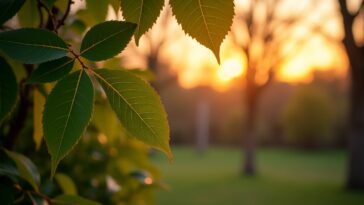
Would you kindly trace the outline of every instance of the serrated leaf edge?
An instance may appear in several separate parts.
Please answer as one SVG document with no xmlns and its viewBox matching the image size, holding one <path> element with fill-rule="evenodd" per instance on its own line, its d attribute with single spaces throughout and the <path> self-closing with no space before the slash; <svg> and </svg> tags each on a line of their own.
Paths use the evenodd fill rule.
<svg viewBox="0 0 364 205">
<path fill-rule="evenodd" d="M 48 153 L 50 154 L 52 158 L 51 163 L 51 179 L 53 178 L 56 172 L 56 170 L 60 161 L 71 152 L 81 139 L 83 134 L 88 126 L 92 118 L 93 113 L 93 109 L 92 107 L 91 116 L 84 129 L 81 135 L 77 140 L 67 152 L 65 152 L 65 154 L 59 158 L 58 158 L 56 162 L 52 159 L 54 158 L 48 148 Z M 80 70 L 80 75 L 81 77 L 82 76 L 82 72 L 86 72 L 84 70 Z M 80 79 L 80 76 L 79 78 L 77 85 L 79 85 Z M 43 116 L 44 114 L 44 110 L 46 109 L 43 109 Z M 90 76 L 86 73 L 86 74 L 88 77 Z M 44 128 L 44 123 L 42 123 L 42 124 Z M 92 101 L 94 100 L 93 98 Z M 92 105 L 93 107 L 93 102 Z M 62 144 L 61 142 L 60 144 Z"/>
<path fill-rule="evenodd" d="M 131 109 L 141 120 L 150 131 L 151 129 L 151 131 L 153 135 L 157 140 L 158 136 L 155 132 L 154 129 L 151 128 L 134 108 L 124 97 L 120 92 L 116 89 L 104 78 L 96 72 L 93 72 L 94 76 L 99 79 L 101 80 L 109 87 L 120 96 L 123 100 Z M 173 155 L 169 147 L 165 150 L 159 147 L 156 147 L 158 149 L 166 153 L 169 159 L 171 160 L 173 157 Z M 157 143 L 162 147 L 165 147 L 165 145 L 161 143 Z M 141 80 L 141 79 L 133 74 L 132 75 Z M 142 81 L 145 83 L 146 83 L 143 79 Z M 152 146 L 154 147 L 156 146 Z"/>
<path fill-rule="evenodd" d="M 160 19 L 161 13 L 166 7 L 166 5 L 164 4 L 159 11 L 159 15 L 158 15 L 156 20 L 154 22 L 144 33 L 140 34 L 140 28 L 141 14 L 143 9 L 142 8 L 140 13 L 138 22 L 133 22 L 131 23 L 136 23 L 137 25 L 136 29 L 134 33 L 135 43 L 138 47 L 139 45 L 139 41 L 142 36 L 151 30 L 154 26 L 154 24 L 155 26 L 159 17 Z M 120 7 L 122 11 L 123 9 L 122 4 Z M 144 2 L 144 0 L 141 1 Z"/>
<path fill-rule="evenodd" d="M 83 54 L 94 47 L 103 42 L 115 36 L 120 33 L 125 31 L 127 29 L 122 29 L 124 30 L 120 30 L 117 32 L 112 34 L 100 41 L 94 44 L 93 44 L 89 47 L 85 49 L 81 49 L 81 52 L 80 54 L 82 57 L 82 53 Z M 130 22 L 122 21 L 113 21 L 116 22 L 129 23 L 134 25 L 135 27 L 135 24 Z M 105 21 L 108 22 L 114 22 L 112 21 Z M 87 32 L 90 32 L 92 28 Z M 123 50 L 125 49 L 122 49 L 119 53 Z M 81 42 L 81 46 L 82 48 L 82 44 Z M 86 32 L 86 34 L 85 37 L 87 34 Z M 86 56 L 85 58 L 87 58 Z"/>
<path fill-rule="evenodd" d="M 184 30 L 182 25 L 177 19 L 176 15 L 172 12 L 172 14 L 176 21 L 179 26 L 181 26 L 181 27 L 185 34 L 197 42 L 204 47 L 210 50 L 210 48 L 209 48 L 203 44 L 197 39 L 191 35 L 186 31 Z M 228 33 L 230 30 L 231 32 L 231 28 L 233 24 L 233 20 L 235 16 L 235 3 L 233 0 L 232 4 L 233 2 L 234 13 L 232 18 L 231 21 L 229 29 Z M 217 56 L 215 55 L 215 51 L 212 51 L 216 58 L 219 64 L 220 64 L 220 55 L 219 52 Z M 227 37 L 228 35 L 227 33 L 222 40 L 220 44 L 220 48 L 221 46 L 221 45 Z M 173 12 L 173 6 L 171 5 L 171 1 L 169 1 L 169 5 L 172 9 Z M 212 41 L 209 36 L 210 44 Z M 199 5 L 201 5 L 201 1 L 199 0 Z M 206 23 L 205 26 L 206 27 L 207 27 Z M 218 52 L 220 49 L 219 47 L 219 49 Z"/>
</svg>

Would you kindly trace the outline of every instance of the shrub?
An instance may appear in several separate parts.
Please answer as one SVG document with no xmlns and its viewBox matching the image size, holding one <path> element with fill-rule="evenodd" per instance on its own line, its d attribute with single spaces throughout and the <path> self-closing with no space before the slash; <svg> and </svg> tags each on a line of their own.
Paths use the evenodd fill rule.
<svg viewBox="0 0 364 205">
<path fill-rule="evenodd" d="M 287 140 L 290 143 L 307 148 L 311 148 L 323 143 L 329 142 L 332 135 L 334 120 L 333 104 L 332 104 L 331 100 L 327 94 L 321 90 L 311 87 L 304 87 L 295 92 L 287 106 L 283 112 L 282 121 L 284 133 Z"/>
</svg>

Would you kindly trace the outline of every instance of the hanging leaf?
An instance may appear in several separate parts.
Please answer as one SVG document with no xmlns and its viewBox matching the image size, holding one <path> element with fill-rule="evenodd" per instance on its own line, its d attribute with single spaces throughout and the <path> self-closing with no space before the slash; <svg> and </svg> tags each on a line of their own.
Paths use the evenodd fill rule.
<svg viewBox="0 0 364 205">
<path fill-rule="evenodd" d="M 0 25 L 1 25 L 14 16 L 19 10 L 22 6 L 24 4 L 25 0 L 1 0 L 0 3 L 0 9 L 1 7 L 0 14 Z"/>
<path fill-rule="evenodd" d="M 53 199 L 52 198 L 52 202 L 56 205 L 101 205 L 100 203 L 86 199 L 83 198 L 78 196 L 70 195 L 60 195 Z"/>
<path fill-rule="evenodd" d="M 77 195 L 77 189 L 72 179 L 67 175 L 61 173 L 57 173 L 55 176 L 55 178 L 57 182 L 62 190 L 64 194 L 71 195 Z"/>
<path fill-rule="evenodd" d="M 134 35 L 136 44 L 138 45 L 140 37 L 152 27 L 152 26 L 156 21 L 158 17 L 159 16 L 164 4 L 164 0 L 147 0 L 149 1 L 141 0 L 121 0 L 121 5 L 123 17 L 124 17 L 126 21 L 132 22 L 137 24 L 137 26 Z"/>
<path fill-rule="evenodd" d="M 128 71 L 141 78 L 145 80 L 146 81 L 152 81 L 156 80 L 156 77 L 154 73 L 149 69 L 145 69 L 135 68 L 136 69 L 132 69 L 128 70 Z"/>
<path fill-rule="evenodd" d="M 51 60 L 63 57 L 67 55 L 68 48 L 65 42 L 59 37 L 54 33 L 44 29 L 24 28 L 26 29 L 21 29 L 3 32 L 0 33 L 0 49 L 9 56 L 24 63 L 33 64 L 40 63 Z"/>
<path fill-rule="evenodd" d="M 22 155 L 15 152 L 13 152 L 5 150 L 6 154 L 14 161 L 17 167 L 18 172 L 21 177 L 25 180 L 37 191 L 39 190 L 40 178 L 39 172 L 38 171 L 35 165 L 29 159 Z"/>
<path fill-rule="evenodd" d="M 93 89 L 91 80 L 83 70 L 79 70 L 67 76 L 58 82 L 48 97 L 45 106 L 43 116 L 43 128 L 45 140 L 52 158 L 52 176 L 53 176 L 60 160 L 65 157 L 76 144 L 80 138 L 91 117 L 93 105 Z"/>
<path fill-rule="evenodd" d="M 38 27 L 40 23 L 40 17 L 37 6 L 38 6 L 38 4 L 37 0 L 26 0 L 24 4 L 21 8 L 17 14 L 18 19 L 21 26 L 24 27 Z"/>
<path fill-rule="evenodd" d="M 94 75 L 102 86 L 107 96 L 111 106 L 126 129 L 133 135 L 140 140 L 165 152 L 170 159 L 173 157 L 169 145 L 169 127 L 165 111 L 159 98 L 155 91 L 144 81 L 125 70 L 115 70 L 99 69 L 94 71 Z"/>
<path fill-rule="evenodd" d="M 39 65 L 37 69 L 33 71 L 29 79 L 28 78 L 28 82 L 33 83 L 43 83 L 50 82 L 58 80 L 68 74 L 72 69 L 74 63 L 74 59 L 68 57 L 64 57 L 59 59 L 43 63 Z"/>
<path fill-rule="evenodd" d="M 170 0 L 170 4 L 173 12 L 178 22 L 182 27 L 185 32 L 202 44 L 213 51 L 219 63 L 220 61 L 219 53 L 220 51 L 220 45 L 230 29 L 230 28 L 234 14 L 234 5 L 233 0 L 192 0 L 188 1 L 184 0 Z"/>
<path fill-rule="evenodd" d="M 136 25 L 132 23 L 117 21 L 108 21 L 97 25 L 91 28 L 86 34 L 82 42 L 81 47 L 81 56 L 86 58 L 90 60 L 96 61 L 105 60 L 114 56 L 121 52 L 125 48 L 127 44 L 130 40 L 136 27 Z"/>
<path fill-rule="evenodd" d="M 39 150 L 40 147 L 42 142 L 43 136 L 43 131 L 42 120 L 43 110 L 45 102 L 45 97 L 36 89 L 35 88 L 33 95 L 33 127 L 34 125 L 33 132 L 33 139 L 36 145 L 36 149 Z"/>
<path fill-rule="evenodd" d="M 4 118 L 5 118 L 7 114 L 9 114 L 14 107 L 16 103 L 18 86 L 17 85 L 15 74 L 13 73 L 12 69 L 8 63 L 6 62 L 4 58 L 0 57 L 0 124 Z"/>
</svg>

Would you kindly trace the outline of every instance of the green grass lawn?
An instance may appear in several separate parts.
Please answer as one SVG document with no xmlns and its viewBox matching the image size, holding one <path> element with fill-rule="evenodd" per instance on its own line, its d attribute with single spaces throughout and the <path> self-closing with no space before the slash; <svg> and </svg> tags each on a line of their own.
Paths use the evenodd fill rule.
<svg viewBox="0 0 364 205">
<path fill-rule="evenodd" d="M 164 157 L 158 155 L 154 160 L 162 170 L 164 179 L 171 187 L 171 191 L 158 191 L 157 196 L 157 205 L 280 205 L 360 205 L 364 205 L 364 192 L 349 192 L 344 189 L 345 171 L 345 153 L 341 151 L 323 151 L 307 152 L 290 150 L 268 149 L 262 149 L 258 154 L 258 168 L 259 172 L 256 177 L 241 177 L 238 172 L 241 160 L 241 154 L 239 150 L 231 148 L 211 148 L 204 156 L 198 156 L 193 148 L 177 147 L 173 149 L 174 157 L 173 163 L 169 163 Z"/>
</svg>

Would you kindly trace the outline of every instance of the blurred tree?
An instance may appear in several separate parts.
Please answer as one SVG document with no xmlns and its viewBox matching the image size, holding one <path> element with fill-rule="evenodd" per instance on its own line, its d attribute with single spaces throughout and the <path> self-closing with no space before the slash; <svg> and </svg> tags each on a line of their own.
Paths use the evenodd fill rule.
<svg viewBox="0 0 364 205">
<path fill-rule="evenodd" d="M 242 173 L 249 175 L 254 175 L 256 171 L 255 155 L 256 147 L 256 138 L 257 108 L 262 94 L 265 89 L 272 81 L 277 70 L 288 60 L 298 54 L 313 35 L 320 35 L 321 31 L 320 26 L 315 24 L 312 20 L 306 18 L 308 13 L 314 10 L 316 1 L 308 3 L 301 2 L 302 8 L 294 12 L 283 12 L 287 3 L 292 3 L 291 1 L 273 0 L 250 0 L 241 14 L 237 14 L 237 20 L 235 25 L 232 29 L 232 37 L 234 44 L 243 50 L 246 56 L 247 63 L 245 80 L 245 101 L 246 119 L 244 128 L 244 159 L 241 169 Z M 299 27 L 308 30 L 308 35 L 297 35 L 296 30 Z"/>
<path fill-rule="evenodd" d="M 176 30 L 171 29 L 172 12 L 170 7 L 165 5 L 164 9 L 152 29 L 147 32 L 141 39 L 143 43 L 144 47 L 140 49 L 136 45 L 131 47 L 131 50 L 136 57 L 141 61 L 145 61 L 145 65 L 154 75 L 151 84 L 158 92 L 165 88 L 169 85 L 177 81 L 177 76 L 174 74 L 169 72 L 167 62 L 162 60 L 162 52 L 165 46 L 173 39 L 167 36 L 176 36 L 177 32 Z M 126 58 L 125 61 L 136 60 L 132 58 Z"/>
<path fill-rule="evenodd" d="M 313 148 L 322 143 L 328 142 L 332 136 L 334 121 L 334 113 L 332 101 L 326 93 L 319 89 L 311 87 L 305 87 L 297 90 L 284 110 L 282 116 L 282 120 L 285 137 L 287 137 L 287 141 L 294 144 L 308 149 Z"/>
<path fill-rule="evenodd" d="M 360 33 L 359 30 L 363 31 L 364 7 L 364 0 L 358 1 L 358 7 L 354 12 L 349 8 L 347 0 L 338 0 L 340 7 L 340 11 L 342 15 L 342 21 L 345 34 L 343 41 L 350 64 L 350 71 L 351 83 L 350 94 L 351 106 L 350 110 L 349 143 L 349 152 L 348 175 L 347 184 L 348 188 L 357 189 L 364 189 L 364 97 L 363 93 L 364 87 L 364 63 L 363 59 L 364 53 L 364 38 L 362 34 L 361 38 L 357 38 L 356 33 Z M 361 21 L 362 27 L 354 28 L 355 23 Z"/>
</svg>

